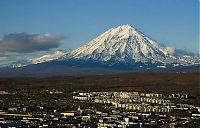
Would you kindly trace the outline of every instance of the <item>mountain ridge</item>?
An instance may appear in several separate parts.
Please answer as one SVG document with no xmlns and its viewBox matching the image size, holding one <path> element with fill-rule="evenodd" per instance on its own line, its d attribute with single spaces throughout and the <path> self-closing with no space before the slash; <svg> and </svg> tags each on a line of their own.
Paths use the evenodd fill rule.
<svg viewBox="0 0 200 128">
<path fill-rule="evenodd" d="M 169 47 L 165 47 L 160 45 L 154 40 L 144 34 L 137 29 L 130 25 L 126 24 L 127 25 L 122 25 L 108 30 L 98 36 L 92 40 L 88 43 L 76 49 L 71 52 L 65 51 L 56 51 L 52 53 L 41 56 L 20 62 L 14 63 L 9 67 L 18 68 L 22 68 L 29 65 L 36 65 L 46 63 L 54 65 L 61 63 L 67 66 L 76 67 L 105 67 L 123 69 L 133 69 L 140 68 L 138 69 L 146 68 L 144 69 L 159 68 L 164 68 L 181 66 L 185 66 L 198 65 L 200 58 L 197 56 L 192 55 L 186 52 Z"/>
</svg>

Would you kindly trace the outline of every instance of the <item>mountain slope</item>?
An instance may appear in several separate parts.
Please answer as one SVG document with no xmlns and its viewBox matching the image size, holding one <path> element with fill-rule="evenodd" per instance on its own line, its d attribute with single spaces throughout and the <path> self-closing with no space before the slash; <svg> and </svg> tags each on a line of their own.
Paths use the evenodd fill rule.
<svg viewBox="0 0 200 128">
<path fill-rule="evenodd" d="M 23 67 L 28 65 L 37 64 L 43 63 L 51 61 L 54 61 L 60 58 L 69 54 L 70 53 L 64 50 L 57 50 L 57 51 L 50 53 L 49 53 L 35 57 L 28 59 L 23 60 L 10 64 L 9 67 L 17 68 L 19 67 Z"/>
<path fill-rule="evenodd" d="M 62 57 L 67 55 L 69 53 L 67 51 L 57 50 L 59 51 L 55 51 L 55 52 L 51 54 L 47 54 L 36 58 L 34 58 L 30 61 L 32 61 L 32 64 L 36 64 L 45 62 L 55 60 Z"/>
</svg>

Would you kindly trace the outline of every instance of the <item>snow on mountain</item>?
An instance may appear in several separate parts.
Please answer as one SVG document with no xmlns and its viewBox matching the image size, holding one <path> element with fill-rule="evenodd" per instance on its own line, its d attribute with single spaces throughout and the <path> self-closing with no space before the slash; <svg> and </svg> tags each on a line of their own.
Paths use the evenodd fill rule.
<svg viewBox="0 0 200 128">
<path fill-rule="evenodd" d="M 11 64 L 10 67 L 16 68 L 21 67 L 22 67 L 33 64 L 37 64 L 51 61 L 56 60 L 60 58 L 69 54 L 67 51 L 61 50 L 57 50 L 59 51 L 55 51 L 52 53 L 47 53 L 36 57 L 28 58 L 30 59 L 21 60 L 17 62 Z"/>
<path fill-rule="evenodd" d="M 32 64 L 36 64 L 45 62 L 55 60 L 64 56 L 68 54 L 68 52 L 64 51 L 63 51 L 59 50 L 61 51 L 56 51 L 52 54 L 50 54 L 42 55 L 42 56 L 31 59 Z"/>
<path fill-rule="evenodd" d="M 108 30 L 91 41 L 87 44 L 77 49 L 76 49 L 70 53 L 70 57 L 82 60 L 92 60 L 104 62 L 114 61 L 119 62 L 123 62 L 132 64 L 137 63 L 158 63 L 166 65 L 169 64 L 176 63 L 180 63 L 184 65 L 187 64 L 192 64 L 196 62 L 191 61 L 187 61 L 182 59 L 178 59 L 175 55 L 174 57 L 175 48 L 166 47 L 162 47 L 158 45 L 158 43 L 147 36 L 133 27 L 129 25 L 123 25 L 115 28 L 112 28 Z"/>
</svg>

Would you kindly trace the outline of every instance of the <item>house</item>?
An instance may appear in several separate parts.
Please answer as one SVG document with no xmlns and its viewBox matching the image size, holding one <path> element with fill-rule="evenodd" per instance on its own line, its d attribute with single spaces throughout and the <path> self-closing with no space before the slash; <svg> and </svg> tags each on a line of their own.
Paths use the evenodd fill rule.
<svg viewBox="0 0 200 128">
<path fill-rule="evenodd" d="M 60 114 L 66 116 L 64 117 L 71 116 L 75 116 L 75 111 L 69 111 L 65 112 L 63 112 Z"/>
<path fill-rule="evenodd" d="M 9 108 L 8 107 L 8 111 L 17 111 L 17 108 L 13 107 Z"/>
</svg>

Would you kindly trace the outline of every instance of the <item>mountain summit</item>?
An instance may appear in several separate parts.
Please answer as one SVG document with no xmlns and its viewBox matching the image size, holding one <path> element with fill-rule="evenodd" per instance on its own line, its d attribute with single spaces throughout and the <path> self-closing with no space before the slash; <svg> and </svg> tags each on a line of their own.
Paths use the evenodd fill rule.
<svg viewBox="0 0 200 128">
<path fill-rule="evenodd" d="M 174 57 L 175 48 L 166 47 L 162 47 L 158 45 L 158 43 L 147 36 L 130 25 L 123 25 L 115 28 L 112 28 L 108 30 L 91 41 L 87 44 L 71 52 L 70 57 L 71 58 L 75 58 L 81 60 L 90 60 L 97 61 L 105 63 L 112 63 L 113 66 L 113 64 L 124 63 L 132 65 L 140 64 L 153 64 L 164 65 L 191 64 L 196 62 L 194 61 L 187 61 L 183 58 L 181 59 L 175 56 Z"/>
</svg>

